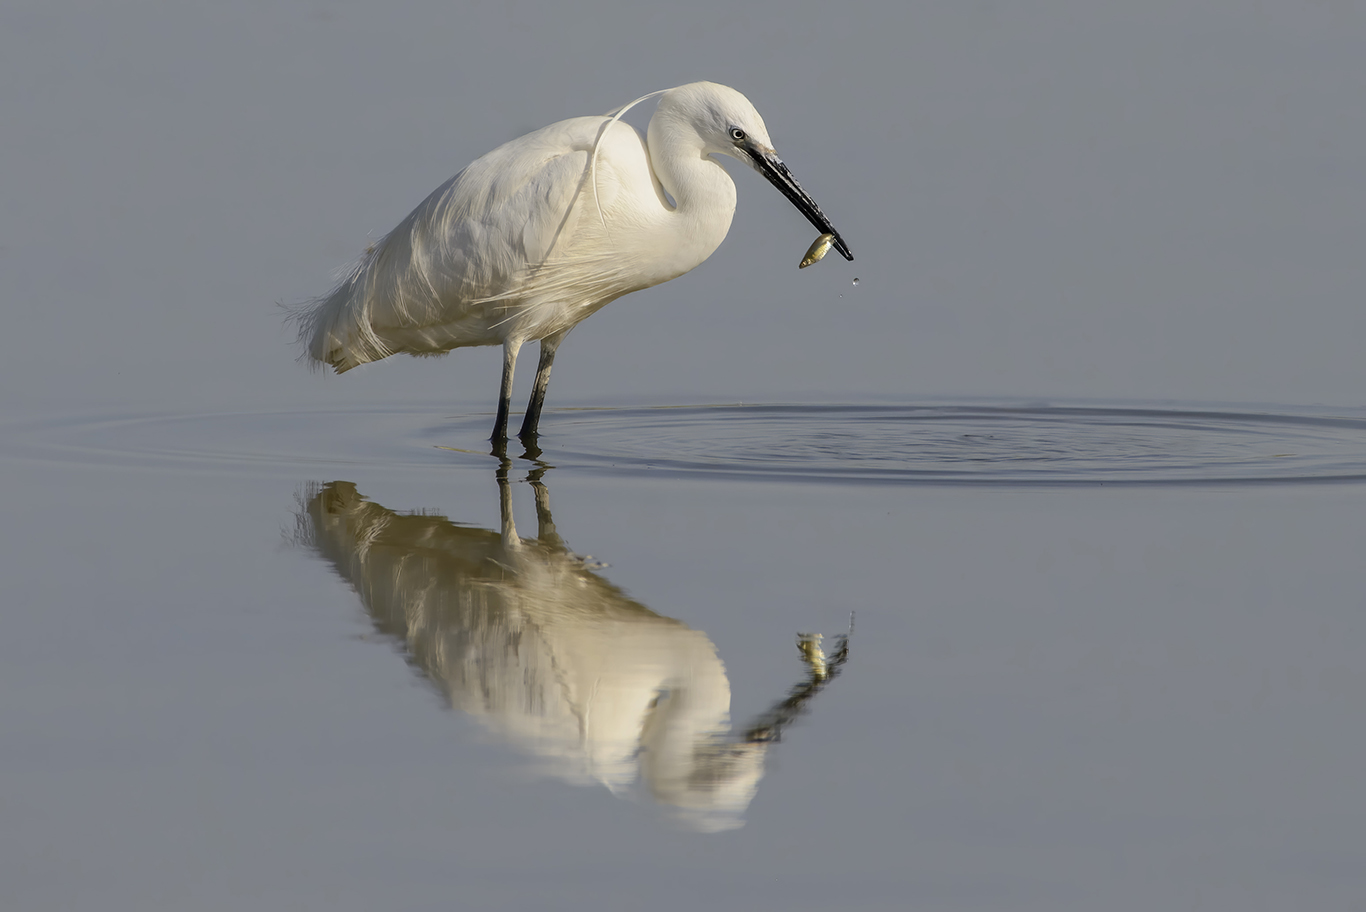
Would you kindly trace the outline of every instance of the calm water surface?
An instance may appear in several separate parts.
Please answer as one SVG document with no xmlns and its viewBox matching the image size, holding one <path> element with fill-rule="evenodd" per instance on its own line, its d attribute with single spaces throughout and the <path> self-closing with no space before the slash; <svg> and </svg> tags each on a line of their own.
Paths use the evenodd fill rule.
<svg viewBox="0 0 1366 912">
<path fill-rule="evenodd" d="M 421 404 L 371 410 L 45 419 L 7 427 L 4 551 L 9 634 L 0 643 L 4 888 L 10 908 L 587 908 L 958 909 L 1353 908 L 1362 895 L 1366 574 L 1358 555 L 1366 528 L 1366 415 L 1347 412 L 1001 403 L 589 410 L 549 414 L 543 452 L 500 461 L 481 451 L 486 418 Z"/>
<path fill-rule="evenodd" d="M 1366 3 L 745 3 L 632 4 L 458 3 L 195 4 L 148 2 L 0 3 L 4 183 L 0 187 L 0 912 L 267 910 L 946 910 L 952 912 L 1366 910 L 1366 568 L 1366 410 L 1258 407 L 1257 401 L 1363 404 Z M 783 155 L 855 247 L 859 260 L 796 268 L 814 232 L 780 194 L 741 167 L 730 237 L 699 270 L 617 302 L 574 332 L 557 365 L 550 403 L 617 406 L 549 412 L 540 454 L 486 452 L 501 354 L 476 348 L 442 361 L 390 359 L 343 377 L 308 377 L 295 362 L 276 302 L 302 302 L 464 164 L 524 132 L 699 77 L 732 84 L 755 101 Z M 939 396 L 1058 397 L 1055 401 L 940 400 Z"/>
</svg>

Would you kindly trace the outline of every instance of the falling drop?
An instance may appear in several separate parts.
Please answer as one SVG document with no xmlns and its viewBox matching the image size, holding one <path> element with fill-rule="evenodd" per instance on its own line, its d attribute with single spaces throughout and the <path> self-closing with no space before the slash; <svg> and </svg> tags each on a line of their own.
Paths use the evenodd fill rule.
<svg viewBox="0 0 1366 912">
<path fill-rule="evenodd" d="M 857 286 L 860 282 L 859 278 L 855 277 L 852 281 L 852 285 Z"/>
</svg>

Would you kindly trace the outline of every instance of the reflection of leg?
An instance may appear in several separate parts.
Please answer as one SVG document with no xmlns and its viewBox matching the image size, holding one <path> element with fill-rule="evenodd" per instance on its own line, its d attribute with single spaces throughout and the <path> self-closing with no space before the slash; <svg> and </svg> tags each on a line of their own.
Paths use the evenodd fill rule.
<svg viewBox="0 0 1366 912">
<path fill-rule="evenodd" d="M 515 527 L 512 504 L 511 489 L 508 475 L 510 466 L 508 460 L 502 459 L 496 476 L 499 490 L 499 498 L 502 540 L 505 547 L 514 547 L 520 543 Z"/>
<path fill-rule="evenodd" d="M 519 435 L 523 440 L 534 439 L 537 435 L 540 415 L 543 407 L 550 374 L 557 348 L 567 333 L 567 330 L 543 338 L 540 342 L 540 354 L 537 372 L 532 393 Z"/>
<path fill-rule="evenodd" d="M 493 433 L 491 439 L 496 443 L 506 440 L 513 376 L 518 353 L 522 343 L 522 339 L 508 338 L 504 343 L 504 359 L 499 404 Z"/>
<path fill-rule="evenodd" d="M 537 479 L 529 479 L 534 493 L 538 525 L 538 539 L 542 544 L 557 547 L 563 547 L 563 543 L 558 534 L 550 511 L 548 489 Z"/>
</svg>

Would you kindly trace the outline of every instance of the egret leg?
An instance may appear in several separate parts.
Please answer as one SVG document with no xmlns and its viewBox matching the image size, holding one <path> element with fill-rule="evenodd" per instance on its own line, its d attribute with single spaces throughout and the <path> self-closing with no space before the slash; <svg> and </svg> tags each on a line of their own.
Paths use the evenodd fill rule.
<svg viewBox="0 0 1366 912">
<path fill-rule="evenodd" d="M 507 428 L 514 371 L 518 353 L 522 343 L 521 339 L 508 338 L 504 343 L 503 349 L 504 359 L 499 404 L 493 433 L 491 439 L 495 444 L 507 439 Z"/>
<path fill-rule="evenodd" d="M 523 440 L 534 439 L 537 435 L 540 415 L 543 407 L 550 374 L 557 348 L 567 334 L 567 330 L 543 338 L 540 342 L 540 353 L 538 367 L 532 393 L 519 435 Z"/>
</svg>

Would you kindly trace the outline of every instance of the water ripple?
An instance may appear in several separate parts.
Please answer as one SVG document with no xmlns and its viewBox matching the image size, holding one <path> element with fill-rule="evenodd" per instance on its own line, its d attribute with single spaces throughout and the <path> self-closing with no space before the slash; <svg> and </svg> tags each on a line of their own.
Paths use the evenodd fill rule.
<svg viewBox="0 0 1366 912">
<path fill-rule="evenodd" d="M 528 454 L 551 466 L 604 474 L 897 485 L 1044 486 L 1285 484 L 1366 481 L 1366 412 L 1341 410 L 1154 408 L 1125 405 L 935 405 L 726 405 L 559 410 L 546 415 L 541 452 Z M 45 460 L 222 471 L 352 465 L 434 469 L 491 463 L 485 440 L 487 414 L 446 417 L 438 406 L 414 405 L 337 411 L 249 412 L 213 415 L 162 415 L 59 421 L 10 428 L 11 451 Z M 522 452 L 514 441 L 509 455 Z"/>
<path fill-rule="evenodd" d="M 1050 485 L 1279 483 L 1366 480 L 1366 417 L 1333 414 L 1138 408 L 1134 407 L 796 405 L 611 410 L 562 419 L 552 426 L 564 442 L 545 453 L 546 461 L 590 468 L 755 478 L 891 484 Z"/>
</svg>

